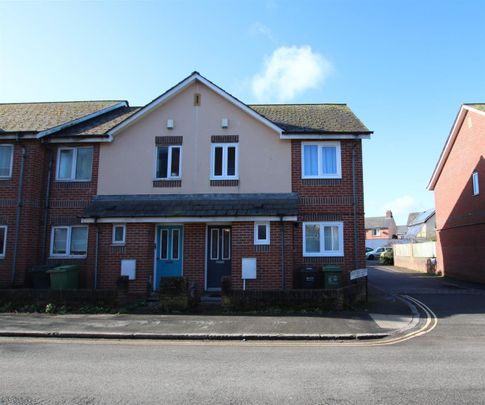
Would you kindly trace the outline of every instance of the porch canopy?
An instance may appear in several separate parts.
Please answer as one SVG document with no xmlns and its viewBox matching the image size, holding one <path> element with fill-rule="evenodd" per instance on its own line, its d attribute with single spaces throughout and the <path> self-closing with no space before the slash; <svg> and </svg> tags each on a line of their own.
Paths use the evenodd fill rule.
<svg viewBox="0 0 485 405">
<path fill-rule="evenodd" d="M 144 195 L 103 195 L 94 197 L 93 201 L 87 206 L 82 216 L 82 223 L 106 222 L 111 223 L 152 222 L 164 222 L 175 221 L 179 222 L 240 221 L 296 221 L 298 210 L 298 193 L 284 193 L 272 194 L 260 193 L 258 194 L 196 194 Z"/>
</svg>

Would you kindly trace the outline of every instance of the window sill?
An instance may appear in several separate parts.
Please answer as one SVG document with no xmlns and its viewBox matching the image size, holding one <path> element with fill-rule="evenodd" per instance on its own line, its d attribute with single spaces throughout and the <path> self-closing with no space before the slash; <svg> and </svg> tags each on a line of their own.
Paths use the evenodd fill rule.
<svg viewBox="0 0 485 405">
<path fill-rule="evenodd" d="M 210 186 L 213 187 L 238 187 L 239 185 L 239 179 L 210 179 Z"/>
<path fill-rule="evenodd" d="M 110 245 L 113 247 L 122 247 L 126 246 L 126 242 L 114 242 Z"/>
<path fill-rule="evenodd" d="M 344 257 L 344 254 L 339 252 L 337 253 L 305 253 L 304 251 L 303 256 L 304 257 Z"/>
<path fill-rule="evenodd" d="M 90 182 L 93 180 L 91 179 L 85 180 L 67 179 L 56 179 L 55 181 L 59 183 L 85 183 Z"/>
<path fill-rule="evenodd" d="M 270 245 L 270 241 L 255 241 L 254 244 L 256 246 L 268 246 Z"/>
<path fill-rule="evenodd" d="M 52 255 L 47 258 L 49 259 L 86 259 L 87 257 L 87 255 L 80 256 L 74 255 Z"/>
<path fill-rule="evenodd" d="M 181 179 L 175 180 L 177 179 L 160 179 L 156 180 L 153 180 L 153 187 L 158 187 L 162 188 L 164 187 L 168 188 L 175 187 L 181 187 L 182 185 L 182 181 Z"/>
</svg>

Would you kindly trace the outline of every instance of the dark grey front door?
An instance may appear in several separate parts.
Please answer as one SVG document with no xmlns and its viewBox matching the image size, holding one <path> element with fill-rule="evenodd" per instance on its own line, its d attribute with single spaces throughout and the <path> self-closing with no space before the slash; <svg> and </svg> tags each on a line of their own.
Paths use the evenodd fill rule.
<svg viewBox="0 0 485 405">
<path fill-rule="evenodd" d="M 208 241 L 207 264 L 207 289 L 213 290 L 221 288 L 221 281 L 222 277 L 231 275 L 231 228 L 228 226 L 208 226 Z"/>
</svg>

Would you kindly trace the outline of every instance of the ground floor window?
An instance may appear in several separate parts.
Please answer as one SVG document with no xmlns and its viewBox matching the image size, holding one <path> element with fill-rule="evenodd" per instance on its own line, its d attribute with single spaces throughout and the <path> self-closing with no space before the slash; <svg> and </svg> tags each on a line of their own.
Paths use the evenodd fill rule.
<svg viewBox="0 0 485 405">
<path fill-rule="evenodd" d="M 81 257 L 86 256 L 87 252 L 88 226 L 56 226 L 52 228 L 51 241 L 51 256 L 67 257 L 68 256 L 73 257 L 79 256 Z"/>
<path fill-rule="evenodd" d="M 112 242 L 114 244 L 125 244 L 126 236 L 126 225 L 124 224 L 115 224 L 117 225 L 113 225 L 113 229 Z"/>
<path fill-rule="evenodd" d="M 257 245 L 269 245 L 270 243 L 270 223 L 268 222 L 255 222 L 254 227 L 254 244 Z"/>
<path fill-rule="evenodd" d="M 5 257 L 6 252 L 6 248 L 7 230 L 7 226 L 2 225 L 1 227 L 0 225 L 0 256 L 1 258 Z"/>
<path fill-rule="evenodd" d="M 305 222 L 303 225 L 303 256 L 343 256 L 343 222 Z"/>
</svg>

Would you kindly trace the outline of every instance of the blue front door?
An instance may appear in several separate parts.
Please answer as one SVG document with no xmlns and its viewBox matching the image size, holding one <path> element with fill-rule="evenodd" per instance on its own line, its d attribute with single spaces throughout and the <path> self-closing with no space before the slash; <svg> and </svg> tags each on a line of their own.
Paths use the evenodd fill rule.
<svg viewBox="0 0 485 405">
<path fill-rule="evenodd" d="M 178 225 L 162 225 L 157 226 L 156 243 L 156 259 L 155 282 L 155 289 L 159 288 L 161 277 L 167 277 L 182 276 L 183 239 L 183 227 Z"/>
</svg>

